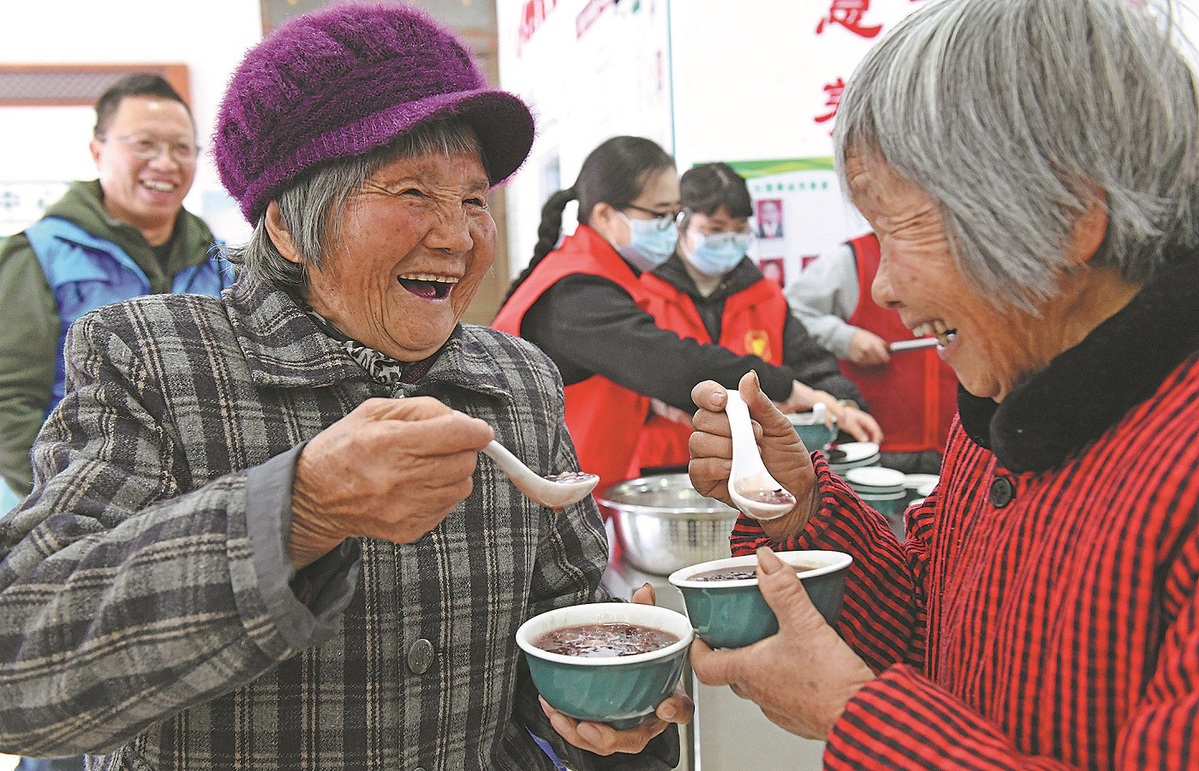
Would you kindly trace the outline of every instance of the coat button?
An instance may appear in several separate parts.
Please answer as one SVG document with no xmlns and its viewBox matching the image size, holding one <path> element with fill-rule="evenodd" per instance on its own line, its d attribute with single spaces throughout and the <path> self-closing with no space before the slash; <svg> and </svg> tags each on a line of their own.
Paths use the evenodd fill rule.
<svg viewBox="0 0 1199 771">
<path fill-rule="evenodd" d="M 422 638 L 414 642 L 410 648 L 407 655 L 407 665 L 411 672 L 415 674 L 422 674 L 428 670 L 432 664 L 434 659 L 434 648 L 432 644 L 429 640 Z"/>
<path fill-rule="evenodd" d="M 1002 508 L 1009 504 L 1015 496 L 1015 487 L 1013 482 L 1009 478 L 1001 477 L 994 480 L 990 489 L 989 500 L 995 507 Z"/>
</svg>

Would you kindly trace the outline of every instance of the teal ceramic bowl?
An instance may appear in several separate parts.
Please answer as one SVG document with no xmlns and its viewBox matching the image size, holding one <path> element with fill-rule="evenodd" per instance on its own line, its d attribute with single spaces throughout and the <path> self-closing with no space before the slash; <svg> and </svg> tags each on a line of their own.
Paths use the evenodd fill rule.
<svg viewBox="0 0 1199 771">
<path fill-rule="evenodd" d="M 607 723 L 619 730 L 636 726 L 675 690 L 686 664 L 686 654 L 694 636 L 688 617 L 666 608 L 622 602 L 584 604 L 547 611 L 526 621 L 517 631 L 516 641 L 526 657 L 533 681 L 541 696 L 554 708 L 579 720 Z M 615 657 L 579 657 L 556 654 L 537 647 L 533 642 L 552 630 L 584 624 L 622 622 L 649 626 L 678 637 L 678 641 L 664 648 L 647 653 Z"/>
<path fill-rule="evenodd" d="M 698 574 L 725 568 L 755 568 L 757 564 L 756 554 L 710 561 L 680 569 L 669 576 L 669 582 L 680 590 L 692 626 L 699 637 L 714 648 L 734 648 L 746 646 L 778 632 L 778 620 L 760 593 L 757 578 L 735 580 L 703 581 L 693 579 Z M 811 568 L 800 573 L 800 578 L 813 603 L 830 624 L 835 622 L 841 610 L 846 576 L 853 559 L 850 555 L 835 551 L 810 550 L 805 551 L 778 552 L 777 556 L 790 565 Z"/>
<path fill-rule="evenodd" d="M 876 495 L 858 492 L 858 496 L 863 501 L 885 516 L 894 516 L 906 510 L 908 499 L 905 493 L 883 494 Z"/>
<path fill-rule="evenodd" d="M 813 422 L 812 412 L 788 415 L 793 427 L 806 447 L 810 451 L 827 449 L 837 435 L 838 431 L 836 427 L 830 427 L 822 421 Z"/>
</svg>

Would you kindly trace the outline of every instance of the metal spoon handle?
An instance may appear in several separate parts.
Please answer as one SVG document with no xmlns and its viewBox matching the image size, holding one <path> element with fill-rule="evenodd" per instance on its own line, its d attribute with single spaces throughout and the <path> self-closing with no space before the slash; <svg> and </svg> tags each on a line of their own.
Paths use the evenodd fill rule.
<svg viewBox="0 0 1199 771">
<path fill-rule="evenodd" d="M 888 351 L 893 353 L 911 350 L 916 350 L 928 348 L 936 346 L 938 342 L 937 338 L 933 337 L 926 337 L 907 340 L 896 341 L 888 344 Z"/>
</svg>

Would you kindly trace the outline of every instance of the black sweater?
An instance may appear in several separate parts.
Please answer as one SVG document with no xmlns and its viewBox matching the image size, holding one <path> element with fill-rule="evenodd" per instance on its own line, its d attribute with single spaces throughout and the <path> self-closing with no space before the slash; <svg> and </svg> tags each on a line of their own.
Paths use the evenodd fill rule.
<svg viewBox="0 0 1199 771">
<path fill-rule="evenodd" d="M 520 334 L 540 347 L 557 365 L 567 386 L 598 373 L 622 386 L 691 413 L 695 408 L 689 395 L 694 384 L 709 378 L 728 388 L 735 387 L 741 376 L 752 369 L 757 371 L 765 393 L 775 401 L 784 401 L 790 396 L 793 379 L 863 405 L 860 391 L 840 373 L 835 357 L 813 341 L 802 324 L 789 314 L 784 327 L 784 367 L 775 367 L 754 356 L 740 356 L 718 345 L 702 344 L 658 327 L 652 316 L 638 307 L 627 292 L 610 280 L 590 275 L 569 275 L 544 292 L 525 315 Z M 654 273 L 691 296 L 713 340 L 719 339 L 721 318 L 726 298 L 762 278 L 760 272 L 747 258 L 734 268 L 710 296 L 702 297 L 682 265 L 680 256 L 674 255 Z"/>
</svg>

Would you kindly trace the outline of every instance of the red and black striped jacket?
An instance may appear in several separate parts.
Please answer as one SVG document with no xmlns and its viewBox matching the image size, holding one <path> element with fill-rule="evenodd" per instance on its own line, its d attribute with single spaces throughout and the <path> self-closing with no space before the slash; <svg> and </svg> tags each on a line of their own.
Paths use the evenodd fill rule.
<svg viewBox="0 0 1199 771">
<path fill-rule="evenodd" d="M 828 768 L 1042 768 L 1199 769 L 1199 486 L 1199 260 L 1178 264 L 1083 341 L 1012 392 L 1000 405 L 963 394 L 936 492 L 908 514 L 906 542 L 897 544 L 883 519 L 860 502 L 816 454 L 822 499 L 820 511 L 801 533 L 774 548 L 834 548 L 855 556 L 838 631 L 879 676 L 853 698 L 827 738 L 825 761 Z M 733 552 L 740 555 L 767 541 L 756 522 L 742 518 L 732 535 Z"/>
</svg>

